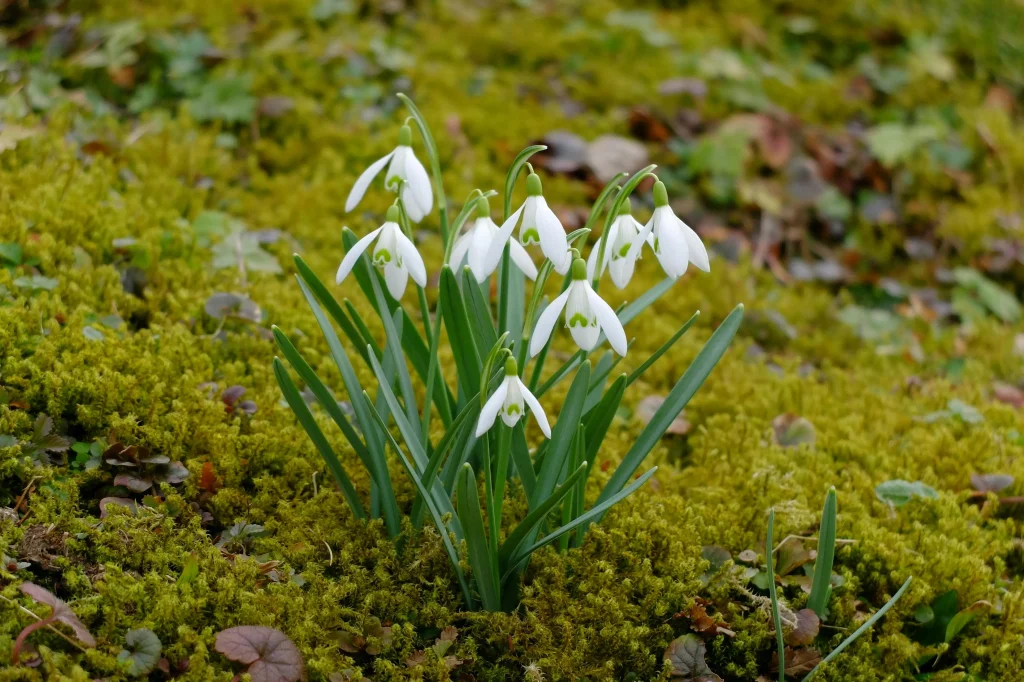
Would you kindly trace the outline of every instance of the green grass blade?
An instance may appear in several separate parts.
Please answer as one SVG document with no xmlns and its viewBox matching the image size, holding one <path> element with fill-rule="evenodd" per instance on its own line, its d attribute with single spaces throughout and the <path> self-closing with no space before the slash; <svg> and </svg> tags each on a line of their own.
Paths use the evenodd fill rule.
<svg viewBox="0 0 1024 682">
<path fill-rule="evenodd" d="M 774 524 L 775 512 L 772 508 L 769 512 L 768 526 L 766 542 L 766 559 L 770 601 L 776 637 L 779 665 L 779 682 L 785 682 L 785 646 L 774 572 Z"/>
<path fill-rule="evenodd" d="M 727 349 L 739 326 L 743 315 L 743 307 L 741 303 L 727 317 L 713 334 L 648 423 L 621 462 L 598 497 L 599 502 L 615 494 L 630 478 L 703 383 Z"/>
<path fill-rule="evenodd" d="M 584 463 L 583 454 L 585 447 L 584 435 L 585 429 L 583 425 L 579 424 L 571 447 L 566 469 L 567 472 L 574 472 Z M 562 524 L 566 525 L 580 514 L 576 513 L 577 490 L 575 486 L 571 486 L 568 494 L 562 504 Z M 559 551 L 564 552 L 570 548 L 570 541 L 575 535 L 567 532 L 559 538 Z M 581 507 L 579 513 L 583 512 Z"/>
<path fill-rule="evenodd" d="M 473 428 L 480 409 L 479 402 L 474 398 L 469 400 L 466 406 L 452 422 L 430 456 L 428 463 L 423 472 L 423 480 L 433 480 L 437 476 L 447 453 L 463 430 Z M 418 527 L 422 524 L 423 512 L 423 502 L 422 498 L 417 498 L 413 506 L 411 516 L 414 526 Z"/>
<path fill-rule="evenodd" d="M 696 321 L 700 314 L 697 310 L 680 329 L 653 354 L 643 363 L 632 372 L 627 380 L 627 387 L 631 385 L 638 379 L 666 352 L 683 336 Z"/>
<path fill-rule="evenodd" d="M 626 375 L 620 375 L 606 392 L 600 402 L 585 415 L 586 435 L 587 448 L 584 457 L 593 466 L 602 442 L 615 417 L 626 388 Z"/>
<path fill-rule="evenodd" d="M 515 426 L 511 448 L 511 457 L 521 484 L 527 499 L 531 499 L 536 485 L 536 476 L 525 435 L 525 428 L 522 420 Z"/>
<path fill-rule="evenodd" d="M 912 581 L 912 577 L 908 577 L 904 584 L 890 600 L 860 627 L 837 647 L 803 678 L 803 682 L 807 682 L 817 675 L 821 668 L 832 660 L 848 646 L 874 625 L 902 596 Z"/>
<path fill-rule="evenodd" d="M 283 332 L 276 325 L 271 329 L 279 348 L 284 357 L 317 398 L 323 408 L 339 427 L 370 474 L 377 489 L 382 512 L 391 537 L 396 537 L 401 531 L 400 516 L 383 453 L 375 453 L 371 454 L 346 416 L 330 392 Z"/>
<path fill-rule="evenodd" d="M 467 462 L 461 468 L 458 476 L 457 487 L 458 514 L 463 526 L 471 566 L 473 570 L 473 576 L 484 609 L 492 612 L 501 610 L 500 588 L 495 579 L 496 574 L 495 559 L 491 552 L 487 533 L 485 529 L 477 489 L 477 485 L 472 466 Z"/>
<path fill-rule="evenodd" d="M 273 362 L 274 372 L 285 399 L 322 457 L 341 489 L 343 496 L 355 516 L 360 519 L 366 519 L 367 515 L 363 504 L 336 454 L 317 424 L 312 414 L 289 375 L 283 363 L 278 357 Z"/>
<path fill-rule="evenodd" d="M 538 399 L 565 377 L 581 362 L 586 355 L 586 351 L 578 350 L 554 372 L 544 384 L 534 392 Z"/>
<path fill-rule="evenodd" d="M 497 343 L 497 336 L 488 301 L 484 297 L 483 288 L 489 285 L 485 282 L 483 286 L 478 283 L 468 267 L 463 269 L 462 276 L 462 292 L 463 298 L 476 344 L 478 349 L 490 349 Z"/>
<path fill-rule="evenodd" d="M 372 283 L 380 316 L 384 325 L 387 340 L 384 351 L 390 352 L 397 370 L 399 387 L 402 395 L 406 417 L 412 422 L 418 424 L 419 416 L 416 401 L 416 396 L 412 386 L 405 355 L 402 348 L 402 338 L 407 333 L 417 334 L 412 324 L 405 324 L 404 311 L 396 310 L 393 316 L 387 313 L 387 304 L 384 298 L 384 292 L 376 277 L 372 277 Z M 371 265 L 366 261 L 366 269 L 372 269 Z"/>
<path fill-rule="evenodd" d="M 590 362 L 585 362 L 579 369 L 567 394 L 547 445 L 541 468 L 538 473 L 533 495 L 530 500 L 530 509 L 534 508 L 552 494 L 569 453 L 576 430 L 581 418 L 583 405 L 590 379 Z"/>
<path fill-rule="evenodd" d="M 807 607 L 813 610 L 820 619 L 824 620 L 828 599 L 831 592 L 831 579 L 835 550 L 837 527 L 837 503 L 835 487 L 831 487 L 827 494 L 823 509 L 818 544 L 811 589 Z"/>
<path fill-rule="evenodd" d="M 361 343 L 361 347 L 364 349 L 363 354 L 367 354 L 367 345 L 371 349 L 374 355 L 379 359 L 383 357 L 383 353 L 362 317 L 351 302 L 345 298 L 344 305 L 346 310 L 353 323 L 358 334 L 358 339 Z"/>
<path fill-rule="evenodd" d="M 634 319 L 645 310 L 671 288 L 675 284 L 675 280 L 670 278 L 666 278 L 644 293 L 636 300 L 622 308 L 617 315 L 620 321 L 624 326 Z"/>
<path fill-rule="evenodd" d="M 568 476 L 563 484 L 557 487 L 553 493 L 527 515 L 510 533 L 500 547 L 498 561 L 503 573 L 507 567 L 507 563 L 509 559 L 517 554 L 525 542 L 534 535 L 538 527 L 572 490 L 574 485 L 586 476 L 587 464 L 585 461 Z"/>
<path fill-rule="evenodd" d="M 457 341 L 451 344 L 457 369 L 459 383 L 464 396 L 479 394 L 482 367 L 481 361 L 464 303 L 454 272 L 447 265 L 441 269 L 439 298 L 443 319 L 448 331 L 449 339 Z"/>
<path fill-rule="evenodd" d="M 304 283 L 342 330 L 352 343 L 364 360 L 368 362 L 366 344 L 353 323 L 345 313 L 339 303 L 323 283 L 299 255 L 295 254 L 293 258 L 300 280 L 300 286 Z"/>
<path fill-rule="evenodd" d="M 559 528 L 539 541 L 520 551 L 511 559 L 505 573 L 506 577 L 519 570 L 532 553 L 559 538 L 562 534 L 567 533 L 603 515 L 610 508 L 633 493 L 640 487 L 657 471 L 657 466 L 648 471 L 618 493 L 601 502 L 566 525 Z"/>
<path fill-rule="evenodd" d="M 414 467 L 387 428 L 386 424 L 374 407 L 368 395 L 364 392 L 362 396 L 362 400 L 372 414 L 377 424 L 398 456 L 401 463 L 421 496 L 424 500 L 440 536 L 463 593 L 468 609 L 472 610 L 476 604 L 461 566 L 459 555 L 453 544 L 449 535 L 449 528 L 444 525 L 444 515 L 433 502 L 423 482 L 417 474 Z M 455 520 L 454 513 L 452 513 L 453 526 Z M 461 531 L 455 535 L 458 537 Z"/>
</svg>

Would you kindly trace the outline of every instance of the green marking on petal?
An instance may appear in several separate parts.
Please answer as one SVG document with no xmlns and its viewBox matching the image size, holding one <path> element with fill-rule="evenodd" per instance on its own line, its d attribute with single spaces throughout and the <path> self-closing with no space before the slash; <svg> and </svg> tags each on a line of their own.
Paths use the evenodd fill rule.
<svg viewBox="0 0 1024 682">
<path fill-rule="evenodd" d="M 627 243 L 621 246 L 616 255 L 616 258 L 624 258 L 628 255 L 631 245 Z"/>
<path fill-rule="evenodd" d="M 374 252 L 373 257 L 373 262 L 375 266 L 380 267 L 392 261 L 392 256 L 387 248 L 382 248 Z"/>
<path fill-rule="evenodd" d="M 568 322 L 568 327 L 581 327 L 596 326 L 596 318 L 593 322 L 580 313 L 574 313 Z"/>
<path fill-rule="evenodd" d="M 540 243 L 539 232 L 534 228 L 529 228 L 523 233 L 522 238 L 522 243 L 525 245 L 532 245 Z"/>
<path fill-rule="evenodd" d="M 517 414 L 521 415 L 521 411 L 520 407 L 516 404 L 510 404 L 505 409 L 505 413 L 509 416 L 517 415 Z"/>
</svg>

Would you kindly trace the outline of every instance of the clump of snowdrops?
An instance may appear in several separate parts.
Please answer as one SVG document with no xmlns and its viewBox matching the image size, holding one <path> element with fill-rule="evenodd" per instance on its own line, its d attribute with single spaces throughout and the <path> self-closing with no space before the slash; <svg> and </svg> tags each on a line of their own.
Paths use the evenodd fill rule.
<svg viewBox="0 0 1024 682">
<path fill-rule="evenodd" d="M 367 502 L 354 485 L 280 358 L 274 360 L 275 373 L 285 398 L 327 464 L 353 514 L 360 518 L 381 518 L 393 539 L 401 534 L 401 515 L 408 514 L 414 527 L 421 527 L 428 516 L 439 532 L 468 609 L 511 610 L 518 604 L 521 575 L 535 551 L 553 543 L 563 552 L 582 542 L 589 524 L 598 522 L 608 509 L 644 485 L 657 468 L 634 474 L 724 353 L 742 320 L 740 304 L 716 330 L 613 472 L 591 508 L 586 508 L 584 494 L 589 475 L 624 394 L 695 322 L 698 312 L 630 373 L 612 374 L 630 347 L 626 329 L 692 265 L 707 272 L 711 265 L 698 235 L 673 213 L 663 183 L 654 183 L 654 214 L 644 226 L 630 216 L 630 195 L 655 167 L 615 177 L 601 192 L 584 227 L 567 234 L 544 198 L 542 182 L 528 160 L 545 146 L 528 146 L 513 161 L 504 182 L 500 225 L 492 218 L 491 191 L 473 190 L 454 219 L 450 220 L 435 141 L 413 101 L 399 94 L 412 115 L 400 129 L 396 148 L 370 165 L 354 183 L 345 208 L 353 211 L 383 170 L 384 188 L 397 194 L 381 226 L 359 238 L 346 228 L 342 236 L 347 252 L 337 272 L 337 286 L 360 289 L 375 308 L 386 334 L 380 345 L 351 304 L 342 305 L 297 255 L 297 281 L 325 336 L 353 407 L 353 421 L 280 328 L 273 331 L 281 354 L 343 433 L 372 479 Z M 412 225 L 432 216 L 435 204 L 444 251 L 436 310 L 431 310 L 426 296 L 427 268 L 413 241 Z M 630 304 L 613 308 L 598 291 L 605 272 L 619 289 L 628 283 L 643 252 L 651 250 L 667 277 Z M 414 483 L 419 495 L 409 509 L 400 509 L 386 463 L 389 447 Z M 522 486 L 529 512 L 504 532 L 502 506 L 508 485 Z M 551 340 L 565 328 L 579 349 L 551 372 L 545 372 Z M 553 425 L 540 402 L 544 395 L 562 381 L 572 381 Z M 454 361 L 454 375 L 438 366 L 443 324 Z M 527 409 L 544 439 L 531 453 L 525 434 Z M 367 363 L 377 379 L 376 387 L 361 386 L 353 362 Z M 512 210 L 512 191 L 525 172 L 526 202 Z M 418 130 L 431 171 L 415 156 L 411 122 Z M 404 308 L 410 278 L 415 288 L 418 320 Z M 441 419 L 445 434 L 435 443 L 430 439 L 432 419 Z M 558 293 L 548 302 L 545 293 L 554 273 Z M 594 226 L 604 220 L 600 238 L 587 245 Z M 468 576 L 459 557 L 464 548 L 470 570 Z M 351 342 L 351 351 L 344 346 L 334 325 Z M 422 384 L 422 405 L 413 383 Z M 539 268 L 530 250 L 541 252 Z"/>
</svg>

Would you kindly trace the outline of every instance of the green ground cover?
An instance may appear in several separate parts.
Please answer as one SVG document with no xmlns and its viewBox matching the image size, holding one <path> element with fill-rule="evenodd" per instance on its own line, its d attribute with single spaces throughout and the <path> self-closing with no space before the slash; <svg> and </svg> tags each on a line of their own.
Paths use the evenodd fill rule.
<svg viewBox="0 0 1024 682">
<path fill-rule="evenodd" d="M 1015 2 L 670 2 L 362 3 L 355 0 L 157 1 L 1 2 L 0 296 L 0 680 L 122 678 L 128 674 L 129 630 L 151 629 L 164 662 L 149 677 L 230 680 L 243 667 L 214 650 L 217 632 L 239 625 L 272 625 L 296 643 L 310 679 L 691 679 L 741 681 L 778 678 L 764 559 L 768 509 L 775 508 L 778 587 L 787 620 L 804 609 L 825 492 L 838 490 L 838 537 L 829 617 L 815 635 L 785 629 L 790 679 L 798 679 L 914 576 L 900 602 L 816 678 L 831 681 L 999 682 L 1024 679 L 1024 425 L 1024 329 L 1021 324 L 1024 138 L 1018 102 L 1024 83 L 1024 10 Z M 661 465 L 653 481 L 615 508 L 576 550 L 538 552 L 523 579 L 521 608 L 510 614 L 467 612 L 437 532 L 408 528 L 396 550 L 382 523 L 355 520 L 274 381 L 272 324 L 285 331 L 343 401 L 342 382 L 294 278 L 293 251 L 329 282 L 343 255 L 341 227 L 363 234 L 379 225 L 390 198 L 377 191 L 346 215 L 345 196 L 363 167 L 392 148 L 403 116 L 397 91 L 413 96 L 438 138 L 448 197 L 503 185 L 507 166 L 523 146 L 544 139 L 553 150 L 537 164 L 547 196 L 567 226 L 577 227 L 611 165 L 656 163 L 677 208 L 712 251 L 711 273 L 689 272 L 626 331 L 637 340 L 620 367 L 630 372 L 699 308 L 700 320 L 625 397 L 588 488 L 591 503 L 652 412 L 730 309 L 742 301 L 747 313 L 734 344 L 648 462 Z M 31 633 L 18 666 L 10 665 L 19 633 L 49 609 L 22 593 L 29 581 L 65 600 L 97 644 L 85 648 L 64 625 Z M 153 485 L 140 491 L 113 484 L 117 471 L 98 455 L 116 442 L 167 461 L 130 468 Z M 626 290 L 602 289 L 613 305 L 634 299 L 662 276 L 650 256 Z M 442 258 L 435 211 L 415 233 L 431 276 Z M 665 656 L 685 644 L 704 650 L 707 674 Z M 390 469 L 400 503 L 410 507 L 417 492 L 395 460 Z M 349 281 L 333 290 L 373 321 L 372 310 Z M 333 445 L 351 463 L 356 456 L 317 408 Z M 549 417 L 559 413 L 567 382 L 543 397 Z M 634 206 L 642 221 L 651 213 L 650 187 L 641 187 Z M 353 465 L 356 490 L 368 496 L 368 476 Z M 505 513 L 522 516 L 526 500 L 512 497 Z M 572 352 L 564 335 L 552 352 Z"/>
</svg>

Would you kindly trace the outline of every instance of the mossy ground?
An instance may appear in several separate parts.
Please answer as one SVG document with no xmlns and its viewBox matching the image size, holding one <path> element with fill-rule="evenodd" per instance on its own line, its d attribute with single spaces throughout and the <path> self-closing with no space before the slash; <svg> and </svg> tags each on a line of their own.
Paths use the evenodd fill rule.
<svg viewBox="0 0 1024 682">
<path fill-rule="evenodd" d="M 832 647 L 912 575 L 914 583 L 893 611 L 821 674 L 824 681 L 969 680 L 995 682 L 1024 679 L 1024 572 L 1020 507 L 970 499 L 971 473 L 1005 473 L 1019 481 L 1001 495 L 1020 495 L 1024 472 L 1020 411 L 993 397 L 993 381 L 1019 383 L 1024 369 L 1015 341 L 1020 325 L 988 314 L 935 319 L 926 308 L 889 306 L 893 337 L 880 340 L 839 317 L 877 296 L 879 274 L 913 285 L 934 284 L 937 269 L 984 263 L 993 239 L 1015 240 L 1024 172 L 1024 131 L 1012 108 L 993 106 L 991 85 L 1020 94 L 1020 10 L 1010 3 L 734 2 L 617 8 L 613 2 L 525 2 L 497 10 L 484 3 L 394 3 L 401 11 L 340 1 L 118 1 L 56 5 L 62 17 L 81 12 L 80 45 L 64 49 L 53 20 L 38 39 L 21 31 L 42 23 L 47 7 L 6 8 L 4 152 L 0 153 L 0 242 L 19 244 L 29 265 L 0 270 L 0 432 L 27 441 L 39 412 L 55 418 L 59 432 L 80 443 L 102 438 L 140 445 L 184 463 L 192 475 L 133 516 L 116 509 L 100 520 L 99 500 L 110 493 L 110 471 L 38 464 L 21 446 L 0 448 L 0 507 L 19 506 L 15 517 L 0 517 L 0 551 L 30 566 L 0 569 L 0 595 L 32 608 L 16 586 L 31 579 L 69 602 L 100 643 L 84 653 L 46 630 L 33 636 L 44 663 L 0 671 L 0 680 L 118 678 L 117 656 L 129 628 L 151 628 L 183 679 L 230 680 L 238 669 L 211 648 L 216 632 L 238 624 L 275 626 L 297 642 L 312 680 L 358 670 L 370 679 L 523 679 L 532 663 L 551 679 L 650 679 L 668 676 L 662 651 L 691 624 L 684 615 L 697 598 L 708 599 L 736 635 L 708 640 L 708 664 L 729 682 L 768 676 L 774 641 L 768 611 L 731 581 L 705 581 L 704 546 L 763 552 L 767 509 L 777 509 L 776 537 L 815 534 L 824 493 L 833 484 L 839 493 L 839 548 L 833 619 L 821 646 Z M 887 165 L 874 191 L 898 198 L 900 214 L 888 223 L 848 215 L 840 244 L 857 285 L 787 284 L 752 264 L 750 252 L 714 258 L 710 275 L 693 271 L 627 329 L 637 339 L 621 368 L 637 366 L 699 308 L 701 320 L 628 395 L 600 458 L 615 463 L 643 427 L 633 408 L 647 394 L 665 394 L 729 310 L 745 302 L 748 323 L 686 411 L 690 434 L 667 440 L 649 459 L 663 465 L 652 484 L 616 508 L 576 551 L 540 551 L 525 578 L 522 607 L 514 615 L 466 613 L 436 533 L 409 529 L 397 551 L 381 525 L 356 522 L 327 480 L 323 463 L 281 398 L 271 370 L 273 323 L 295 338 L 314 368 L 339 392 L 341 381 L 293 277 L 290 253 L 297 250 L 326 281 L 340 261 L 342 225 L 362 233 L 378 224 L 388 198 L 373 190 L 355 214 L 344 214 L 344 196 L 362 168 L 394 145 L 396 90 L 411 93 L 439 138 L 448 196 L 456 203 L 474 187 L 499 187 L 517 150 L 558 127 L 584 135 L 626 134 L 631 107 L 647 104 L 668 118 L 687 101 L 709 127 L 746 107 L 794 113 L 809 132 L 888 123 L 940 125 L 940 139 L 969 154 L 958 170 L 936 161 L 935 149 L 914 148 Z M 762 210 L 783 215 L 734 185 L 781 188 L 781 177 L 743 155 L 738 179 L 709 132 L 711 160 L 697 162 L 671 145 L 647 144 L 675 193 L 751 238 Z M 210 209 L 286 236 L 266 247 L 283 274 L 212 267 L 211 247 L 196 236 L 195 219 Z M 949 645 L 920 645 L 916 610 L 955 588 L 960 607 L 989 602 Z M 212 293 L 245 292 L 264 312 L 260 325 L 229 321 L 222 329 L 203 309 Z M 939 495 L 894 509 L 876 499 L 875 486 L 890 479 L 923 480 Z M 216 49 L 171 66 L 150 45 L 199 30 Z M 451 624 L 459 630 L 454 671 L 434 656 L 411 668 L 405 662 Z M 813 424 L 815 443 L 787 448 L 775 443 L 772 421 L 790 412 Z M 391 624 L 393 638 L 374 655 L 342 651 L 337 633 L 370 634 L 377 623 Z M 31 620 L 6 600 L 0 603 L 0 662 L 9 662 L 15 637 Z M 583 207 L 590 190 L 571 177 L 544 175 L 551 203 Z M 708 96 L 695 102 L 657 93 L 662 80 L 695 74 L 707 78 Z M 258 407 L 252 417 L 226 412 L 218 391 L 239 383 Z M 181 74 L 232 83 L 211 115 L 200 86 L 176 83 Z M 247 547 L 213 544 L 223 530 L 241 521 L 265 528 Z M 907 235 L 941 244 L 933 262 L 913 261 L 902 251 Z M 661 274 L 648 257 L 631 285 L 612 302 L 634 299 Z M 441 260 L 433 217 L 418 235 L 428 268 Z M 121 61 L 109 35 L 130 20 L 135 60 Z M 977 408 L 982 419 L 922 418 L 945 409 L 952 398 Z M 290 110 L 253 116 L 259 97 L 289 98 Z M 391 471 L 402 504 L 411 504 L 415 490 L 395 462 Z M 371 310 L 348 282 L 337 290 L 371 320 Z M 1019 263 L 994 275 L 1011 291 L 1021 282 Z M 800 233 L 822 238 L 820 223 L 790 216 Z M 544 398 L 550 415 L 557 415 L 564 385 Z M 784 597 L 796 609 L 807 597 L 791 585 Z M 91 34 L 105 60 L 84 60 Z M 34 274 L 57 281 L 34 288 L 18 278 Z M 142 274 L 146 284 L 136 296 L 122 282 Z M 349 463 L 356 460 L 338 433 L 331 440 Z M 217 477 L 218 490 L 202 489 L 204 466 Z M 368 491 L 366 473 L 351 465 L 357 489 Z M 190 581 L 179 578 L 193 557 L 199 571 Z M 598 465 L 590 491 L 594 496 L 607 473 Z M 842 192 L 855 202 L 865 181 Z M 865 77 L 875 90 L 855 96 Z M 722 173 L 735 187 L 721 195 Z"/>
</svg>

